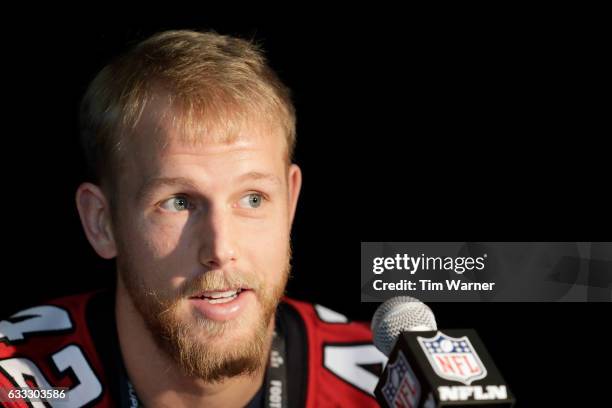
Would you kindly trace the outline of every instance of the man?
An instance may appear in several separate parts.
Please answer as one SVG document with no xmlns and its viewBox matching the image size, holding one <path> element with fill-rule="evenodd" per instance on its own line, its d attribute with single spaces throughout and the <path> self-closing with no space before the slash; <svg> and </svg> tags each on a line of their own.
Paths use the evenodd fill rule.
<svg viewBox="0 0 612 408">
<path fill-rule="evenodd" d="M 282 298 L 290 270 L 290 232 L 302 181 L 300 168 L 291 162 L 295 141 L 295 115 L 289 92 L 269 67 L 257 46 L 240 39 L 209 33 L 170 31 L 152 36 L 104 68 L 92 82 L 82 102 L 81 138 L 96 183 L 81 183 L 76 194 L 76 204 L 87 239 L 100 257 L 117 260 L 117 282 L 113 297 L 104 292 L 61 299 L 16 314 L 0 324 L 0 388 L 31 387 L 64 387 L 69 396 L 60 405 L 205 407 L 355 406 L 376 405 L 371 395 L 377 377 L 363 367 L 383 363 L 384 357 L 371 346 L 371 334 L 365 324 L 347 322 L 344 317 L 322 307 Z M 27 406 L 18 398 L 4 400 L 11 406 Z"/>
</svg>

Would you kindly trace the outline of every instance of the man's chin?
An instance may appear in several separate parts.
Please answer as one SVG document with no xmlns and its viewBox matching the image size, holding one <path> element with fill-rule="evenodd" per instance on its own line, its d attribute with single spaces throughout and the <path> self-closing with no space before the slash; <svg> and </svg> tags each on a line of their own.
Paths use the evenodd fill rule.
<svg viewBox="0 0 612 408">
<path fill-rule="evenodd" d="M 218 321 L 205 318 L 198 310 L 191 307 L 178 307 L 162 324 L 166 337 L 165 348 L 187 375 L 201 378 L 210 381 L 218 381 L 235 375 L 253 373 L 265 364 L 269 330 L 271 321 L 265 324 L 262 309 L 249 310 L 234 319 Z"/>
<path fill-rule="evenodd" d="M 218 343 L 228 345 L 235 342 L 241 342 L 248 341 L 255 336 L 260 335 L 265 335 L 266 330 L 261 323 L 264 318 L 261 313 L 248 313 L 244 316 L 237 317 L 230 320 L 218 321 L 209 319 L 203 316 L 197 310 L 191 312 L 187 320 L 182 323 L 191 329 L 193 337 L 209 344 L 214 344 Z"/>
</svg>

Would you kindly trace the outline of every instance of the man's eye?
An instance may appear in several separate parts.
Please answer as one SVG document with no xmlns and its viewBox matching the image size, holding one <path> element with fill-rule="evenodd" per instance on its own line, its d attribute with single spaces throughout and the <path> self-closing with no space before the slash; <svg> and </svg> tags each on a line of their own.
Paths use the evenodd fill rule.
<svg viewBox="0 0 612 408">
<path fill-rule="evenodd" d="M 262 203 L 264 199 L 262 195 L 263 194 L 255 193 L 251 193 L 241 198 L 239 202 L 240 207 L 247 208 L 258 208 Z"/>
<path fill-rule="evenodd" d="M 173 197 L 161 203 L 161 207 L 166 210 L 176 212 L 187 210 L 191 208 L 192 206 L 188 199 L 184 197 Z"/>
</svg>

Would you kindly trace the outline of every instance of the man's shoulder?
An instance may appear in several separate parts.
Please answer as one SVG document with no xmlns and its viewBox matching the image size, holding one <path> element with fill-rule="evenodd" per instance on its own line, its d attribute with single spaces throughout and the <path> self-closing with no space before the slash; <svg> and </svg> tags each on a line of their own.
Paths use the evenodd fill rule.
<svg viewBox="0 0 612 408">
<path fill-rule="evenodd" d="M 280 312 L 294 316 L 290 319 L 301 321 L 303 336 L 307 344 L 305 350 L 308 356 L 308 401 L 315 401 L 314 406 L 324 405 L 330 401 L 336 401 L 341 405 L 376 406 L 373 396 L 373 391 L 387 359 L 372 343 L 372 334 L 368 322 L 352 321 L 344 315 L 322 305 L 309 303 L 284 297 Z"/>
<path fill-rule="evenodd" d="M 0 318 L 0 388 L 23 388 L 35 385 L 42 389 L 48 389 L 61 387 L 69 389 L 70 397 L 75 398 L 80 402 L 99 401 L 103 393 L 103 366 L 90 330 L 92 317 L 89 312 L 92 304 L 97 302 L 104 292 L 96 291 L 49 300 L 20 310 L 7 317 Z M 111 309 L 105 313 L 113 313 Z"/>
<path fill-rule="evenodd" d="M 321 336 L 326 339 L 338 341 L 364 342 L 370 344 L 372 341 L 372 337 L 369 322 L 351 321 L 348 317 L 325 306 L 319 304 L 302 301 L 285 297 L 282 302 L 297 313 L 303 322 L 308 333 L 317 336 Z"/>
</svg>

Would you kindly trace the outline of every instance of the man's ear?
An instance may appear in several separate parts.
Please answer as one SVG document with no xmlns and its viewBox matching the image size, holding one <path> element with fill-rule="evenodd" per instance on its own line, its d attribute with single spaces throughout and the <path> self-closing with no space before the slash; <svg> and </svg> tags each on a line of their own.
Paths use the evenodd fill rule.
<svg viewBox="0 0 612 408">
<path fill-rule="evenodd" d="M 82 183 L 78 188 L 76 192 L 76 203 L 82 225 L 88 240 L 99 256 L 106 259 L 114 258 L 117 254 L 116 245 L 112 230 L 110 206 L 101 188 L 94 184 L 90 183 Z"/>
<path fill-rule="evenodd" d="M 288 174 L 289 199 L 290 221 L 291 225 L 294 218 L 298 200 L 301 189 L 302 180 L 302 176 L 301 169 L 295 164 L 291 164 Z"/>
</svg>

